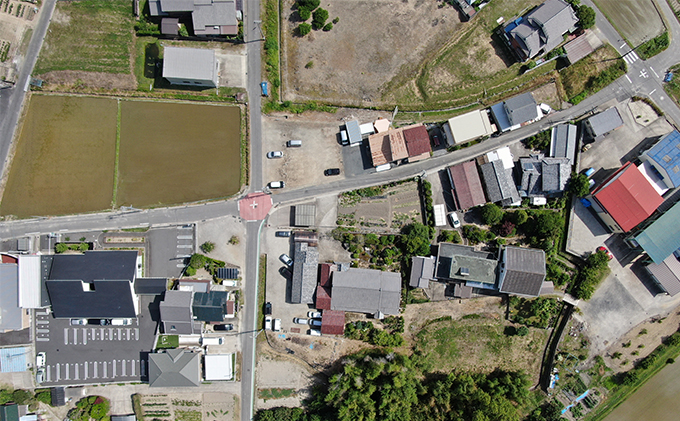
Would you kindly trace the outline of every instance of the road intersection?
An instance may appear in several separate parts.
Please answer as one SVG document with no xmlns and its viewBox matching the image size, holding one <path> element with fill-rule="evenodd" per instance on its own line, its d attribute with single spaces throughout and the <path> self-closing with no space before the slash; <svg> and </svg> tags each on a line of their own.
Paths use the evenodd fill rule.
<svg viewBox="0 0 680 421">
<path fill-rule="evenodd" d="M 680 121 L 680 109 L 665 93 L 662 82 L 666 69 L 674 65 L 680 56 L 680 42 L 672 42 L 667 50 L 649 60 L 643 60 L 628 46 L 602 13 L 598 13 L 596 23 L 601 32 L 624 58 L 628 67 L 628 73 L 597 93 L 575 106 L 552 114 L 539 122 L 446 155 L 395 168 L 387 172 L 368 174 L 349 179 L 279 193 L 273 196 L 274 206 L 294 203 L 316 197 L 337 194 L 343 191 L 380 184 L 421 174 L 432 174 L 447 166 L 465 161 L 503 146 L 510 145 L 559 123 L 576 119 L 591 113 L 599 106 L 613 99 L 621 100 L 636 95 L 650 98 L 663 109 L 671 123 L 677 126 Z M 238 214 L 237 201 L 233 199 L 185 206 L 140 210 L 110 212 L 82 215 L 0 222 L 0 236 L 5 239 L 34 234 L 186 224 Z M 247 58 L 247 87 L 248 95 L 250 164 L 249 193 L 264 190 L 260 85 L 261 79 L 261 54 L 263 35 L 261 28 L 259 0 L 249 0 L 245 3 L 244 30 Z M 245 313 L 244 330 L 247 334 L 243 342 L 241 392 L 241 420 L 252 420 L 255 385 L 255 343 L 258 330 L 257 321 L 257 302 L 260 234 L 266 220 L 246 222 Z M 5 171 L 7 167 L 6 158 L 15 132 L 30 75 L 35 64 L 57 0 L 44 0 L 43 9 L 23 62 L 20 67 L 18 80 L 15 86 L 0 93 L 0 161 Z M 680 25 L 666 2 L 659 4 L 662 12 L 670 18 L 665 20 L 672 40 L 680 40 Z M 584 0 L 584 4 L 595 7 L 590 0 Z"/>
</svg>

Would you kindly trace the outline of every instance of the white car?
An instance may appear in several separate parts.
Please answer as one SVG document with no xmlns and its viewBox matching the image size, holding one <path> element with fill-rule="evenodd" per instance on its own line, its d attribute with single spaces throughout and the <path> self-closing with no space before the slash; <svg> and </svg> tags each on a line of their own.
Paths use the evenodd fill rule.
<svg viewBox="0 0 680 421">
<path fill-rule="evenodd" d="M 309 323 L 310 326 L 314 328 L 320 328 L 322 324 L 321 320 L 315 319 L 311 319 Z"/>
<path fill-rule="evenodd" d="M 320 330 L 314 329 L 310 329 L 308 332 L 309 335 L 314 336 L 321 336 L 321 334 Z"/>
<path fill-rule="evenodd" d="M 36 366 L 37 368 L 41 368 L 45 366 L 46 355 L 45 352 L 41 352 L 37 354 L 36 359 Z"/>
<path fill-rule="evenodd" d="M 307 315 L 308 318 L 321 318 L 322 316 L 321 312 L 316 311 L 312 310 L 308 312 Z"/>
<path fill-rule="evenodd" d="M 301 324 L 305 325 L 309 324 L 309 320 L 305 318 L 297 318 L 297 317 L 293 319 L 293 322 L 296 324 Z"/>
<path fill-rule="evenodd" d="M 449 220 L 453 228 L 459 228 L 461 224 L 456 212 L 452 212 L 448 214 Z"/>
<path fill-rule="evenodd" d="M 36 383 L 39 384 L 43 383 L 45 379 L 45 370 L 44 368 L 40 368 L 37 370 L 36 377 Z"/>
<path fill-rule="evenodd" d="M 270 316 L 266 316 L 265 319 L 265 330 L 271 330 L 272 328 L 272 317 Z"/>
<path fill-rule="evenodd" d="M 86 325 L 88 324 L 87 319 L 83 318 L 73 318 L 75 319 L 70 319 L 70 324 L 73 325 Z"/>
<path fill-rule="evenodd" d="M 278 318 L 274 320 L 273 331 L 277 332 L 280 331 L 281 331 L 281 320 L 282 319 Z"/>
<path fill-rule="evenodd" d="M 285 187 L 285 182 L 283 181 L 273 181 L 269 183 L 269 188 L 272 189 L 281 189 Z"/>
<path fill-rule="evenodd" d="M 283 156 L 283 152 L 281 151 L 271 151 L 267 153 L 267 158 L 270 159 L 282 158 Z"/>
</svg>

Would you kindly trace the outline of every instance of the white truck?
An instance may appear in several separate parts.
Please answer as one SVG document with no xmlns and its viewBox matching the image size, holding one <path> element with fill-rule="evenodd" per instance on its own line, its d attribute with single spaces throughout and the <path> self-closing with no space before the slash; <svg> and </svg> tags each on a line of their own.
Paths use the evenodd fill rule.
<svg viewBox="0 0 680 421">
<path fill-rule="evenodd" d="M 433 207 L 434 219 L 435 223 L 433 224 L 437 227 L 444 226 L 446 225 L 446 207 L 443 203 L 438 205 L 434 205 Z"/>
<path fill-rule="evenodd" d="M 202 337 L 201 340 L 201 344 L 205 346 L 206 345 L 221 345 L 224 343 L 223 338 L 219 337 Z"/>
</svg>

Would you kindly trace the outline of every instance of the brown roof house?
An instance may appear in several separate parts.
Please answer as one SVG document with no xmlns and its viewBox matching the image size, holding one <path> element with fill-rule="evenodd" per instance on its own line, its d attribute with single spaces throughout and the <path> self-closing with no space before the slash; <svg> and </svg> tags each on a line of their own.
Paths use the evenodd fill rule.
<svg viewBox="0 0 680 421">
<path fill-rule="evenodd" d="M 431 157 L 430 156 L 431 150 L 429 135 L 425 126 L 423 125 L 418 125 L 404 130 L 404 136 L 409 157 L 409 162 L 414 162 Z"/>
<path fill-rule="evenodd" d="M 545 254 L 543 250 L 518 247 L 508 246 L 503 248 L 500 262 L 499 283 L 498 291 L 512 294 L 530 296 L 536 296 L 540 295 L 542 288 L 548 288 L 548 285 L 544 286 L 544 282 L 546 274 Z"/>
<path fill-rule="evenodd" d="M 345 311 L 324 310 L 322 316 L 321 333 L 325 335 L 343 335 L 345 326 Z"/>
<path fill-rule="evenodd" d="M 426 128 L 421 124 L 417 124 L 374 134 L 369 136 L 369 144 L 372 160 L 375 167 L 408 158 L 412 162 L 427 158 L 431 150 L 429 139 Z"/>
<path fill-rule="evenodd" d="M 462 210 L 485 204 L 487 202 L 475 160 L 462 163 L 447 168 L 447 173 L 452 186 L 452 194 L 456 208 Z"/>
</svg>

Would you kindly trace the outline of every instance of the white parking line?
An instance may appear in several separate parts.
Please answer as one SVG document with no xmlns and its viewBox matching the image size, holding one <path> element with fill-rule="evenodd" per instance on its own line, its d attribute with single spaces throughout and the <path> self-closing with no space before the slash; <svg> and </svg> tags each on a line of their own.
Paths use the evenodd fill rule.
<svg viewBox="0 0 680 421">
<path fill-rule="evenodd" d="M 103 366 L 103 378 L 107 378 L 108 377 L 107 373 L 108 369 L 107 364 L 106 362 L 102 362 Z"/>
<path fill-rule="evenodd" d="M 85 381 L 88 377 L 88 363 L 86 360 L 84 363 L 84 379 Z"/>
<path fill-rule="evenodd" d="M 122 360 L 121 363 L 122 361 L 122 374 L 120 375 L 125 376 L 126 376 L 126 360 Z"/>
<path fill-rule="evenodd" d="M 131 376 L 135 376 L 135 372 L 136 364 L 140 361 L 136 360 L 132 360 L 131 375 Z"/>
<path fill-rule="evenodd" d="M 70 368 L 68 363 L 64 363 L 66 374 L 65 380 L 70 380 Z"/>
<path fill-rule="evenodd" d="M 65 328 L 64 331 L 64 344 L 68 344 L 68 328 Z"/>
<path fill-rule="evenodd" d="M 191 248 L 194 246 L 192 245 L 188 244 L 190 245 L 177 245 L 177 248 Z"/>
<path fill-rule="evenodd" d="M 116 377 L 117 367 L 115 358 L 112 363 L 112 377 Z"/>
<path fill-rule="evenodd" d="M 650 96 L 657 90 L 655 89 L 653 90 L 649 93 L 649 97 Z"/>
<path fill-rule="evenodd" d="M 94 373 L 93 378 L 98 378 L 98 364 L 95 360 L 95 362 L 93 362 L 94 369 Z"/>
<path fill-rule="evenodd" d="M 49 338 L 47 337 L 38 337 L 34 340 L 39 341 L 49 341 Z"/>
<path fill-rule="evenodd" d="M 183 264 L 177 264 L 176 267 L 181 268 L 185 267 L 185 265 Z"/>
<path fill-rule="evenodd" d="M 177 239 L 180 240 L 193 240 L 193 235 L 177 235 Z"/>
<path fill-rule="evenodd" d="M 78 329 L 73 329 L 74 333 L 73 344 L 77 345 L 78 343 Z"/>
<path fill-rule="evenodd" d="M 51 331 L 48 329 L 36 329 L 36 333 L 48 333 Z"/>
<path fill-rule="evenodd" d="M 79 380 L 79 364 L 77 363 L 75 363 L 75 375 L 74 379 L 77 380 Z"/>
<path fill-rule="evenodd" d="M 137 328 L 134 329 L 135 335 L 135 340 L 139 340 L 139 329 Z"/>
<path fill-rule="evenodd" d="M 49 366 L 46 366 L 46 381 L 49 382 L 51 381 L 51 366 L 47 365 Z"/>
<path fill-rule="evenodd" d="M 56 364 L 56 380 L 54 381 L 59 381 L 61 378 L 60 368 L 60 364 Z"/>
<path fill-rule="evenodd" d="M 37 320 L 36 323 L 37 324 L 39 325 L 44 324 L 49 324 L 49 321 L 47 320 Z"/>
</svg>

